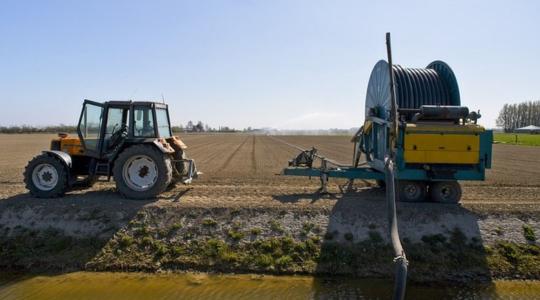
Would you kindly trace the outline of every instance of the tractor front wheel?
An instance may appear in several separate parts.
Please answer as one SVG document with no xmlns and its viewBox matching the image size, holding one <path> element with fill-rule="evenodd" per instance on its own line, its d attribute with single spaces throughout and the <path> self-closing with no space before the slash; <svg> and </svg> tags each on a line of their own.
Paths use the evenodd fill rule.
<svg viewBox="0 0 540 300">
<path fill-rule="evenodd" d="M 124 150 L 118 157 L 114 164 L 113 173 L 116 185 L 118 191 L 128 198 L 135 199 L 145 199 L 154 198 L 165 190 L 170 185 L 172 178 L 172 166 L 170 156 L 163 153 L 152 145 L 134 145 Z"/>
<path fill-rule="evenodd" d="M 66 191 L 68 187 L 68 170 L 64 164 L 57 158 L 47 154 L 42 154 L 32 159 L 25 168 L 24 179 L 25 184 L 31 195 L 40 198 L 53 198 L 62 196 Z"/>
</svg>

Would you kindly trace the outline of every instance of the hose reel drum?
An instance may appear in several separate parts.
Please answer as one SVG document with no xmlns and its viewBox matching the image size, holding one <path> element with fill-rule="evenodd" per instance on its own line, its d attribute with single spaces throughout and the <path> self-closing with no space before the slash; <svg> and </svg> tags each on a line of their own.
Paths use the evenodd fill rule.
<svg viewBox="0 0 540 300">
<path fill-rule="evenodd" d="M 456 78 L 451 68 L 445 63 L 441 61 L 434 61 L 425 68 L 406 68 L 399 65 L 393 65 L 396 99 L 398 109 L 420 109 L 422 105 L 441 106 L 461 106 L 459 89 Z M 391 102 L 388 62 L 381 60 L 374 67 L 369 80 L 366 96 L 365 108 L 366 116 L 372 116 L 386 120 L 390 120 Z M 405 113 L 407 121 L 411 119 L 413 114 Z"/>
<path fill-rule="evenodd" d="M 477 112 L 470 112 L 467 107 L 461 106 L 460 92 L 456 78 L 453 71 L 444 61 L 434 61 L 425 68 L 408 68 L 397 65 L 392 66 L 397 109 L 401 123 L 410 123 L 463 124 L 470 121 L 474 124 L 480 116 Z M 380 171 L 384 171 L 384 157 L 388 155 L 389 129 L 388 124 L 392 122 L 392 107 L 390 77 L 390 71 L 388 62 L 380 59 L 373 68 L 369 81 L 366 96 L 365 106 L 366 122 L 364 128 L 364 152 L 370 166 Z M 359 148 L 355 156 L 360 157 Z"/>
</svg>

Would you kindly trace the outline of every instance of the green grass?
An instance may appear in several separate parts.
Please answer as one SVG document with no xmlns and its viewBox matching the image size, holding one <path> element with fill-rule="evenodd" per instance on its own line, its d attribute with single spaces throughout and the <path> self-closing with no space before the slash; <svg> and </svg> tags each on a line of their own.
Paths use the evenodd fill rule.
<svg viewBox="0 0 540 300">
<path fill-rule="evenodd" d="M 527 241 L 534 242 L 536 241 L 536 237 L 534 231 L 530 225 L 523 225 L 524 235 L 524 236 Z"/>
<path fill-rule="evenodd" d="M 228 236 L 235 241 L 238 241 L 244 238 L 245 234 L 241 232 L 237 231 L 233 229 L 232 229 L 227 232 L 227 234 Z"/>
<path fill-rule="evenodd" d="M 202 223 L 204 226 L 213 227 L 217 225 L 217 221 L 213 220 L 215 219 L 209 218 L 205 218 L 202 222 Z"/>
<path fill-rule="evenodd" d="M 519 134 L 513 133 L 494 133 L 494 142 L 509 144 L 525 145 L 532 146 L 540 146 L 540 134 L 529 134 L 517 133 Z M 517 142 L 515 141 L 517 137 Z"/>
<path fill-rule="evenodd" d="M 126 248 L 130 246 L 134 243 L 134 238 L 126 234 L 121 234 L 118 239 L 119 240 L 119 244 L 121 248 Z"/>
<path fill-rule="evenodd" d="M 274 220 L 271 220 L 270 223 L 270 227 L 272 231 L 279 233 L 283 233 L 284 231 L 284 230 L 280 223 Z"/>
<path fill-rule="evenodd" d="M 250 229 L 250 233 L 253 235 L 260 235 L 262 233 L 262 229 L 258 227 L 255 227 Z"/>
</svg>

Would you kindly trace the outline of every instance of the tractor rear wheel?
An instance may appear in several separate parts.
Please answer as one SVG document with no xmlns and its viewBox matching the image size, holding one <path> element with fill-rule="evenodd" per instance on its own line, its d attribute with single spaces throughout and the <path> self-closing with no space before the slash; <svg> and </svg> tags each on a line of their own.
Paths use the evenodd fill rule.
<svg viewBox="0 0 540 300">
<path fill-rule="evenodd" d="M 462 193 L 461 187 L 457 181 L 443 181 L 439 182 L 434 182 L 430 184 L 430 194 L 431 200 L 437 202 L 442 203 L 455 204 L 459 203 Z"/>
<path fill-rule="evenodd" d="M 45 154 L 43 154 L 33 158 L 26 167 L 24 173 L 24 182 L 31 195 L 40 198 L 53 198 L 61 196 L 65 193 L 68 187 L 68 170 L 62 161 L 53 156 Z"/>
<path fill-rule="evenodd" d="M 172 180 L 172 166 L 170 157 L 151 145 L 135 145 L 126 149 L 119 155 L 114 164 L 113 173 L 116 185 L 118 191 L 128 198 L 135 199 L 145 199 L 154 198 L 164 191 L 170 184 Z"/>
<path fill-rule="evenodd" d="M 404 202 L 421 202 L 425 200 L 427 193 L 427 187 L 426 183 L 422 181 L 418 181 L 400 180 L 397 185 L 398 189 L 399 197 L 399 201 Z"/>
</svg>

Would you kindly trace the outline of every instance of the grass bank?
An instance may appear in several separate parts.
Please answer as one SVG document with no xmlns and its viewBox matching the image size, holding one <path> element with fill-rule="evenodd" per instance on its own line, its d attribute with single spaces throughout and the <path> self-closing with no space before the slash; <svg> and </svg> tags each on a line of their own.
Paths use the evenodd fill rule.
<svg viewBox="0 0 540 300">
<path fill-rule="evenodd" d="M 342 243 L 331 241 L 324 241 L 313 235 L 303 240 L 297 240 L 289 236 L 256 239 L 250 242 L 241 243 L 213 238 L 188 242 L 180 241 L 164 241 L 151 235 L 137 237 L 122 233 L 119 237 L 107 244 L 99 255 L 87 265 L 88 270 L 105 271 L 137 271 L 182 270 L 213 272 L 240 273 L 297 274 L 335 275 L 365 278 L 392 278 L 394 267 L 390 260 L 392 256 L 392 249 L 376 232 L 371 238 L 356 242 Z M 434 282 L 442 281 L 465 282 L 471 280 L 485 281 L 494 278 L 515 278 L 540 279 L 540 249 L 537 245 L 506 242 L 501 241 L 490 246 L 483 246 L 476 240 L 467 239 L 461 231 L 455 230 L 447 237 L 441 234 L 424 236 L 421 242 L 411 242 L 406 240 L 404 244 L 411 262 L 409 277 L 414 282 Z"/>
<path fill-rule="evenodd" d="M 380 223 L 370 221 L 359 226 L 347 227 L 342 224 L 351 225 L 351 219 L 335 215 L 334 219 L 340 224 L 333 227 L 320 221 L 328 218 L 327 212 L 238 209 L 194 209 L 174 211 L 147 208 L 138 212 L 133 219 L 109 236 L 88 234 L 76 236 L 69 235 L 59 228 L 33 229 L 22 226 L 13 227 L 0 226 L 0 268 L 15 270 L 64 272 L 78 270 L 107 271 L 194 271 L 236 273 L 339 275 L 363 278 L 392 278 L 394 267 L 391 260 L 392 251 L 385 236 L 384 221 Z M 485 281 L 496 279 L 540 279 L 540 248 L 536 241 L 537 227 L 525 226 L 519 228 L 521 241 L 510 241 L 502 239 L 504 232 L 513 229 L 502 227 L 497 228 L 498 240 L 488 243 L 482 241 L 481 236 L 472 236 L 458 227 L 442 227 L 422 217 L 431 229 L 441 227 L 435 232 L 418 235 L 404 234 L 403 241 L 410 263 L 410 279 L 415 282 L 463 282 L 472 280 Z M 435 219 L 451 224 L 442 214 Z M 84 222 L 96 222 L 102 219 L 88 220 Z M 357 231 L 366 231 L 360 236 Z M 415 232 L 421 231 L 417 225 Z"/>
</svg>

